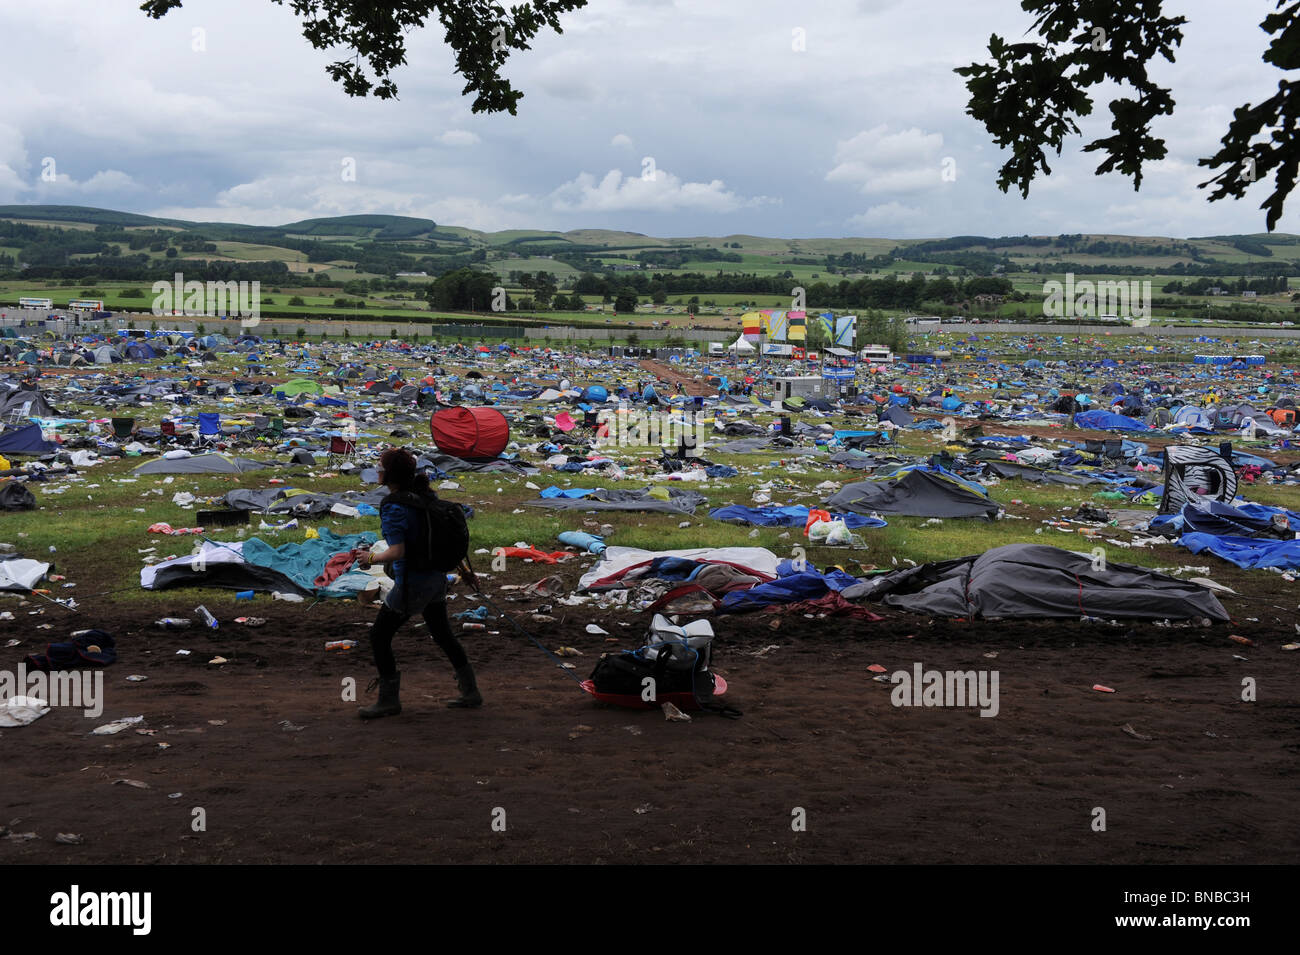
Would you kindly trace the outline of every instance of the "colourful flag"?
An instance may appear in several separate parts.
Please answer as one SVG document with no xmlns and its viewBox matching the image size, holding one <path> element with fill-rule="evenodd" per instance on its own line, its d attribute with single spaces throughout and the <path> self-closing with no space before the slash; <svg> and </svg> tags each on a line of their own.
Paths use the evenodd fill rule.
<svg viewBox="0 0 1300 955">
<path fill-rule="evenodd" d="M 787 335 L 787 312 L 783 310 L 764 310 L 762 313 L 764 325 L 764 329 L 770 340 L 781 342 L 786 341 Z"/>
<path fill-rule="evenodd" d="M 828 341 L 835 342 L 835 320 L 832 312 L 826 312 L 820 314 L 820 320 Z"/>
<path fill-rule="evenodd" d="M 857 316 L 843 316 L 835 320 L 835 330 L 832 340 L 836 346 L 852 349 L 855 345 Z"/>
<path fill-rule="evenodd" d="M 806 317 L 804 312 L 800 311 L 792 311 L 787 313 L 788 323 L 788 341 L 806 341 Z"/>
<path fill-rule="evenodd" d="M 745 339 L 755 341 L 759 339 L 761 332 L 762 316 L 757 312 L 747 312 L 742 317 L 742 321 L 743 335 Z"/>
</svg>

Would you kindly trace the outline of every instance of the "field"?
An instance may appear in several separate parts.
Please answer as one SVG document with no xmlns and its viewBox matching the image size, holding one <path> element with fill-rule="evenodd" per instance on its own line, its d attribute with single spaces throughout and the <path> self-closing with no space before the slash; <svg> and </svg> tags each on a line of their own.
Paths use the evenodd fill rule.
<svg viewBox="0 0 1300 955">
<path fill-rule="evenodd" d="M 873 606 L 877 621 L 769 613 L 715 616 L 717 665 L 743 718 L 667 723 L 660 714 L 599 707 L 507 621 L 463 636 L 488 703 L 479 712 L 446 711 L 451 671 L 420 628 L 407 628 L 394 644 L 403 673 L 403 716 L 365 725 L 354 716 L 371 672 L 364 635 L 374 610 L 341 600 L 292 604 L 210 588 L 145 591 L 138 584 L 143 558 L 187 553 L 195 538 L 149 535 L 150 524 L 193 525 L 196 511 L 171 502 L 179 491 L 204 499 L 276 478 L 317 492 L 361 488 L 357 479 L 315 466 L 224 476 L 136 476 L 131 455 L 35 487 L 42 509 L 4 515 L 0 538 L 55 562 L 49 596 L 76 598 L 75 613 L 36 594 L 0 596 L 7 664 L 76 628 L 99 627 L 115 634 L 122 658 L 107 670 L 106 708 L 95 720 L 61 709 L 31 728 L 0 731 L 9 754 L 0 799 L 11 830 L 38 832 L 35 841 L 0 841 L 4 861 L 263 863 L 361 861 L 563 862 L 567 861 L 1249 863 L 1295 860 L 1300 842 L 1291 820 L 1299 657 L 1281 648 L 1295 639 L 1300 584 L 1165 545 L 1121 546 L 1062 522 L 1088 493 L 1006 480 L 990 490 L 1007 515 L 994 522 L 893 517 L 858 549 L 807 548 L 815 566 L 840 565 L 854 573 L 975 553 L 1026 540 L 1086 551 L 1100 543 L 1110 560 L 1206 576 L 1239 592 L 1224 599 L 1233 622 L 1211 626 L 934 619 Z M 489 597 L 550 649 L 576 647 L 575 674 L 585 676 L 600 653 L 640 643 L 646 615 L 598 602 L 570 608 L 504 588 L 559 574 L 567 594 L 591 557 L 545 566 L 517 560 L 491 570 L 489 550 L 522 542 L 550 551 L 558 531 L 611 523 L 610 543 L 637 547 L 756 546 L 791 555 L 799 532 L 739 527 L 697 515 L 553 513 L 522 506 L 537 495 L 521 477 L 464 473 L 442 495 L 474 506 L 473 544 Z M 814 504 L 855 474 L 789 457 L 708 453 L 709 460 L 739 468 L 738 477 L 707 481 L 708 504 L 748 503 L 757 489 L 782 502 Z M 997 669 L 1002 685 L 999 717 L 982 720 L 977 711 L 897 708 L 867 666 L 909 670 L 917 662 L 931 669 Z M 343 533 L 379 529 L 376 518 L 323 518 L 265 536 L 274 545 L 303 539 L 309 525 Z M 219 630 L 163 631 L 154 620 L 190 616 L 202 604 L 222 622 Z M 1250 499 L 1300 509 L 1300 487 L 1256 486 Z M 139 714 L 142 732 L 88 737 L 88 727 Z M 902 451 L 928 455 L 944 445 L 926 433 L 903 432 Z M 469 610 L 482 603 L 461 583 L 449 611 Z M 88 799 L 115 824 L 91 829 L 84 819 Z M 83 845 L 50 847 L 54 832 L 84 832 Z M 646 476 L 636 473 L 600 486 L 644 488 Z M 353 652 L 326 653 L 326 640 L 358 639 Z M 1241 702 L 1242 677 L 1258 681 L 1258 702 Z M 1111 821 L 1103 834 L 1091 826 L 1100 806 Z M 240 614 L 267 619 L 254 630 L 234 622 Z M 140 423 L 157 422 L 161 406 L 138 411 Z M 533 484 L 565 483 L 569 478 L 543 472 Z M 65 413 L 95 417 L 90 404 Z M 191 827 L 199 808 L 207 828 Z"/>
</svg>

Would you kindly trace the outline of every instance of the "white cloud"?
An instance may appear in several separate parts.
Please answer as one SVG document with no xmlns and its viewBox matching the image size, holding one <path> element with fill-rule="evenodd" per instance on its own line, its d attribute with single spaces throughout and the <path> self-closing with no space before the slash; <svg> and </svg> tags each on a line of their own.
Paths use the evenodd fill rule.
<svg viewBox="0 0 1300 955">
<path fill-rule="evenodd" d="M 850 217 L 845 223 L 851 228 L 865 228 L 875 230 L 882 228 L 903 228 L 909 232 L 915 231 L 912 225 L 924 215 L 921 209 L 903 204 L 896 201 L 886 203 L 870 207 L 864 212 Z"/>
<path fill-rule="evenodd" d="M 610 144 L 612 147 L 625 148 L 629 149 L 633 147 L 633 140 L 627 134 L 621 133 L 617 133 L 611 140 Z"/>
<path fill-rule="evenodd" d="M 835 166 L 825 175 L 826 181 L 847 183 L 856 186 L 864 194 L 892 194 L 917 192 L 942 186 L 943 135 L 939 133 L 927 133 L 916 127 L 891 133 L 887 124 L 881 124 L 838 143 L 834 155 Z"/>
<path fill-rule="evenodd" d="M 469 146 L 478 144 L 481 141 L 479 136 L 473 132 L 462 130 L 448 130 L 440 135 L 437 140 L 444 145 L 453 146 Z"/>
<path fill-rule="evenodd" d="M 652 169 L 649 176 L 625 176 L 618 170 L 611 170 L 598 181 L 594 175 L 584 172 L 551 193 L 551 207 L 557 211 L 586 212 L 663 211 L 679 209 L 692 209 L 711 212 L 730 212 L 771 201 L 767 197 L 745 198 L 727 189 L 723 181 L 715 179 L 709 182 L 686 182 L 662 169 Z"/>
</svg>

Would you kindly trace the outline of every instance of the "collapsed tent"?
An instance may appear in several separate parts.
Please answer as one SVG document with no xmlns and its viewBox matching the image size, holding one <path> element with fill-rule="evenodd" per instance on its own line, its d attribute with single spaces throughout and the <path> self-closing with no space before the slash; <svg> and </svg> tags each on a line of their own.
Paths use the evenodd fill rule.
<svg viewBox="0 0 1300 955">
<path fill-rule="evenodd" d="M 1207 551 L 1244 569 L 1276 568 L 1282 570 L 1300 570 L 1300 539 L 1274 540 L 1236 536 L 1221 536 L 1205 533 L 1188 533 L 1179 538 L 1179 544 L 1187 548 L 1194 554 L 1200 554 Z"/>
<path fill-rule="evenodd" d="M 1179 513 L 1187 503 L 1207 497 L 1218 502 L 1230 502 L 1236 495 L 1238 480 L 1230 460 L 1219 451 L 1203 447 L 1190 445 L 1171 445 L 1165 449 L 1163 469 L 1164 491 L 1159 508 L 1159 515 Z"/>
<path fill-rule="evenodd" d="M 1203 533 L 1216 536 L 1261 537 L 1293 539 L 1300 526 L 1300 514 L 1284 509 L 1253 503 L 1243 503 L 1239 507 L 1212 500 L 1188 501 L 1179 514 L 1158 516 L 1150 522 L 1150 530 L 1171 536 L 1178 534 Z"/>
<path fill-rule="evenodd" d="M 846 485 L 827 500 L 825 506 L 828 511 L 846 510 L 862 514 L 880 513 L 907 516 L 949 518 L 976 517 L 992 519 L 999 513 L 1000 506 L 961 483 L 926 468 L 916 468 L 906 472 L 902 477 L 880 482 L 866 481 Z"/>
<path fill-rule="evenodd" d="M 549 488 L 543 491 L 540 499 L 524 502 L 525 506 L 541 507 L 559 510 L 592 511 L 627 511 L 673 513 L 693 515 L 697 507 L 708 500 L 699 492 L 674 488 L 654 487 L 642 489 L 569 489 Z"/>
<path fill-rule="evenodd" d="M 747 547 L 705 548 L 671 551 L 651 551 L 626 547 L 608 547 L 599 562 L 582 576 L 579 582 L 579 590 L 595 591 L 632 587 L 642 579 L 662 573 L 666 562 L 673 561 L 694 565 L 689 573 L 677 573 L 673 579 L 686 580 L 703 572 L 704 565 L 730 568 L 759 583 L 776 579 L 781 559 L 767 549 Z"/>
<path fill-rule="evenodd" d="M 1133 565 L 1110 563 L 1096 570 L 1091 556 L 1035 544 L 1012 544 L 992 549 L 980 555 L 929 563 L 873 577 L 842 591 L 844 599 L 877 601 L 907 611 L 935 616 L 978 618 L 1067 618 L 1084 616 L 1149 620 L 1206 618 L 1223 623 L 1230 618 L 1214 594 L 1204 587 Z"/>
<path fill-rule="evenodd" d="M 1074 417 L 1076 427 L 1099 430 L 1119 430 L 1140 431 L 1151 430 L 1144 422 L 1123 415 L 1102 410 L 1095 410 L 1077 413 Z"/>
<path fill-rule="evenodd" d="M 745 507 L 738 504 L 711 509 L 709 516 L 716 520 L 732 523 L 764 527 L 796 527 L 803 528 L 807 526 L 810 508 L 800 505 L 789 506 Z M 842 520 L 849 529 L 887 527 L 885 521 L 855 513 L 831 514 L 832 520 Z"/>
<path fill-rule="evenodd" d="M 192 456 L 164 457 L 146 462 L 135 469 L 136 474 L 200 474 L 207 473 L 230 474 L 268 468 L 271 464 L 250 459 L 214 453 Z"/>
<path fill-rule="evenodd" d="M 0 433 L 0 454 L 45 454 L 58 450 L 58 444 L 45 440 L 40 424 L 33 424 Z"/>
<path fill-rule="evenodd" d="M 186 555 L 141 569 L 141 586 L 146 589 L 158 590 L 179 586 L 204 586 L 240 590 L 269 590 L 319 596 L 352 596 L 376 582 L 373 575 L 349 568 L 322 587 L 316 584 L 336 556 L 374 543 L 378 537 L 371 532 L 342 536 L 323 527 L 318 530 L 318 538 L 273 547 L 258 538 L 229 542 L 204 540 L 198 555 Z"/>
<path fill-rule="evenodd" d="M 471 460 L 493 458 L 500 454 L 509 440 L 509 424 L 502 412 L 486 407 L 455 407 L 442 409 L 434 413 L 430 420 L 431 435 L 438 450 L 454 457 Z"/>
</svg>

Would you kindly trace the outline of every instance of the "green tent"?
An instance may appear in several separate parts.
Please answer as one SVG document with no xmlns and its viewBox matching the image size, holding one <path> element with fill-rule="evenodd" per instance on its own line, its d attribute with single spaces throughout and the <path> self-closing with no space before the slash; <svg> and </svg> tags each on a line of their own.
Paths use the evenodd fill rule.
<svg viewBox="0 0 1300 955">
<path fill-rule="evenodd" d="M 322 394 L 323 389 L 319 382 L 309 379 L 300 378 L 290 380 L 274 387 L 273 391 L 282 393 L 287 396 L 292 397 L 305 393 L 316 395 Z"/>
</svg>

